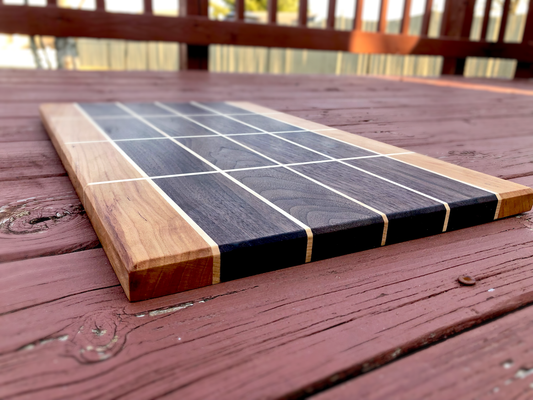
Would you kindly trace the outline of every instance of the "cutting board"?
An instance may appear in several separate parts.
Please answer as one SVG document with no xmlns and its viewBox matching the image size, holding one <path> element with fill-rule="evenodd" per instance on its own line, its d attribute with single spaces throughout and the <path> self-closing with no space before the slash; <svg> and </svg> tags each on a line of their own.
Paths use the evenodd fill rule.
<svg viewBox="0 0 533 400">
<path fill-rule="evenodd" d="M 128 298 L 132 301 L 147 299 L 301 264 L 481 224 L 530 210 L 533 204 L 533 189 L 409 151 L 246 102 L 155 103 L 75 103 L 45 104 L 40 107 L 43 122 Z"/>
</svg>

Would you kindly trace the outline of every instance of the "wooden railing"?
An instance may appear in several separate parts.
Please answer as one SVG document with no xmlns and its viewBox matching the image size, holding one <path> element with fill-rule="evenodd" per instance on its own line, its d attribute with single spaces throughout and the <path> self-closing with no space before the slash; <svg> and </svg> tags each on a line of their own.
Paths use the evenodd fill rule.
<svg viewBox="0 0 533 400">
<path fill-rule="evenodd" d="M 531 0 L 522 42 L 518 43 L 504 43 L 504 37 L 511 1 L 505 0 L 498 40 L 492 43 L 485 40 L 489 21 L 492 0 L 487 0 L 484 15 L 480 42 L 469 39 L 474 13 L 475 0 L 447 0 L 442 18 L 440 36 L 434 39 L 427 36 L 431 17 L 432 0 L 427 0 L 420 36 L 408 35 L 409 28 L 411 0 L 405 0 L 400 34 L 386 33 L 388 0 L 366 0 L 381 1 L 377 32 L 362 31 L 363 0 L 357 0 L 352 31 L 334 30 L 336 0 L 329 0 L 326 29 L 307 28 L 307 0 L 299 0 L 298 26 L 283 26 L 277 24 L 277 0 L 270 0 L 268 4 L 268 24 L 244 23 L 244 0 L 236 0 L 235 21 L 217 21 L 208 18 L 208 0 L 180 0 L 180 17 L 155 16 L 152 12 L 152 0 L 144 0 L 144 14 L 125 14 L 105 12 L 105 0 L 96 0 L 96 11 L 79 10 L 57 7 L 57 0 L 47 0 L 47 7 L 38 7 L 3 5 L 0 0 L 0 32 L 33 35 L 47 35 L 59 37 L 84 37 L 152 41 L 180 42 L 180 69 L 208 69 L 208 44 L 218 44 L 327 50 L 374 54 L 439 55 L 444 57 L 442 74 L 463 74 L 466 56 L 517 59 L 516 77 L 533 77 L 533 0 Z"/>
</svg>

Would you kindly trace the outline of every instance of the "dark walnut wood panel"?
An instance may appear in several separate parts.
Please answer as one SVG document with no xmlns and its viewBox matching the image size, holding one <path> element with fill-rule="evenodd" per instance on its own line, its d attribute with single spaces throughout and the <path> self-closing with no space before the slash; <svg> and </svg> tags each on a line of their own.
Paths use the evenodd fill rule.
<svg viewBox="0 0 533 400">
<path fill-rule="evenodd" d="M 435 161 L 427 170 L 420 167 L 417 155 L 399 148 L 354 135 L 249 103 L 198 102 L 165 104 L 155 103 L 111 103 L 107 112 L 105 103 L 51 104 L 42 106 L 43 118 L 52 138 L 129 298 L 138 300 L 246 276 L 356 251 L 418 238 L 485 222 L 531 209 L 533 197 L 532 189 L 452 166 L 454 174 L 450 180 L 445 163 Z M 152 219 L 148 203 L 156 200 L 168 204 L 169 211 L 202 241 L 177 239 L 174 249 L 158 245 L 160 231 L 177 232 L 158 216 L 151 238 L 143 226 Z M 323 203 L 324 209 L 310 212 L 330 214 L 319 225 L 310 217 L 299 213 L 297 204 L 307 207 L 309 195 L 320 188 L 366 210 L 366 217 L 357 211 L 339 221 L 338 211 Z M 256 169 L 278 168 L 304 185 L 300 190 L 289 190 L 290 185 L 265 187 L 254 179 L 268 182 Z M 157 126 L 161 120 L 176 124 L 185 121 L 206 128 L 209 134 L 198 136 L 196 131 L 188 138 L 176 137 Z M 288 208 L 286 203 L 279 206 L 280 194 L 295 204 Z M 247 167 L 251 156 L 262 163 Z M 200 108 L 212 114 L 189 114 Z M 133 190 L 133 199 L 125 193 L 127 186 Z M 237 165 L 239 170 L 235 178 L 231 173 Z M 195 253 L 198 257 L 198 269 L 194 267 Z M 126 210 L 141 217 L 130 218 Z M 212 261 L 207 261 L 207 252 L 211 251 Z M 207 279 L 209 267 L 212 272 L 211 281 Z M 179 275 L 177 284 L 170 281 Z M 107 199 L 99 201 L 104 192 Z M 226 153 L 220 158 L 220 148 Z"/>
<path fill-rule="evenodd" d="M 3 396 L 22 397 L 38 394 L 43 397 L 60 397 L 67 386 L 71 396 L 78 398 L 114 398 L 134 394 L 140 397 L 235 398 L 246 397 L 275 398 L 292 394 L 303 396 L 384 364 L 420 348 L 533 302 L 533 292 L 531 212 L 522 216 L 432 237 L 318 262 L 139 303 L 128 303 L 119 287 L 92 291 L 65 298 L 58 292 L 56 300 L 1 316 L 0 333 L 5 338 L 0 347 L 2 364 L 11 366 L 1 377 Z M 457 276 L 468 273 L 478 279 L 476 286 L 466 287 L 458 285 Z M 37 287 L 36 293 L 43 293 L 47 288 Z"/>
</svg>

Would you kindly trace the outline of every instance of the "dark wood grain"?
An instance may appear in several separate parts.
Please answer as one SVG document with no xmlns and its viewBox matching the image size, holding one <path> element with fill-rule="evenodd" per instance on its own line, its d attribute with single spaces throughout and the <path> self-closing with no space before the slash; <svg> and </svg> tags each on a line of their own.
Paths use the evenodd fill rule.
<svg viewBox="0 0 533 400">
<path fill-rule="evenodd" d="M 128 109 L 141 116 L 160 115 L 173 115 L 173 113 L 167 110 L 152 103 L 134 103 L 128 102 L 126 106 Z"/>
<path fill-rule="evenodd" d="M 272 165 L 275 165 L 275 163 L 243 147 L 238 144 L 227 139 L 228 138 L 217 136 L 219 137 L 199 138 L 175 139 L 188 147 L 194 152 L 207 160 L 222 170 L 241 168 L 248 168 Z"/>
<path fill-rule="evenodd" d="M 334 158 L 343 158 L 367 156 L 373 156 L 375 153 L 329 138 L 322 135 L 310 132 L 292 132 L 290 133 L 284 133 L 276 134 L 276 136 L 282 137 L 290 141 L 304 146 L 320 152 L 321 153 Z"/>
<path fill-rule="evenodd" d="M 386 214 L 389 221 L 386 244 L 391 244 L 442 232 L 445 219 L 445 207 L 440 203 L 370 175 L 336 162 L 307 165 L 302 165 L 291 167 L 295 170 L 320 182 Z"/>
<path fill-rule="evenodd" d="M 380 215 L 322 187 L 285 168 L 271 168 L 267 169 L 233 172 L 229 174 L 311 228 L 313 235 L 312 260 L 314 261 L 381 246 L 384 223 Z"/>
<path fill-rule="evenodd" d="M 137 164 L 148 176 L 158 176 L 211 171 L 214 169 L 186 150 L 181 147 L 170 139 L 163 139 L 159 140 L 121 141 L 115 143 Z"/>
<path fill-rule="evenodd" d="M 197 122 L 221 134 L 248 133 L 258 133 L 261 131 L 223 116 L 193 116 L 192 119 Z"/>
<path fill-rule="evenodd" d="M 86 112 L 86 113 L 92 117 L 115 116 L 128 116 L 128 113 L 117 105 L 108 103 L 82 103 L 78 105 Z"/>
<path fill-rule="evenodd" d="M 193 122 L 177 116 L 175 117 L 153 118 L 146 118 L 147 121 L 170 136 L 175 136 L 216 135 L 216 133 Z"/>
<path fill-rule="evenodd" d="M 241 116 L 240 115 L 234 117 L 234 118 L 251 125 L 255 127 L 264 131 L 271 132 L 294 131 L 303 130 L 303 129 L 292 125 L 286 124 L 266 116 L 251 115 Z"/>
<path fill-rule="evenodd" d="M 447 178 L 388 158 L 348 160 L 347 163 L 418 191 L 448 203 L 451 210 L 447 230 L 458 229 L 494 220 L 498 201 L 496 195 L 486 191 Z"/>
<path fill-rule="evenodd" d="M 257 151 L 264 155 L 273 159 L 280 163 L 296 163 L 322 160 L 326 160 L 327 158 L 316 153 L 280 139 L 272 135 L 264 134 L 260 135 L 252 135 L 234 136 L 232 138 L 240 143 Z"/>
<path fill-rule="evenodd" d="M 112 140 L 129 139 L 164 137 L 164 135 L 138 119 L 133 118 L 133 119 L 128 118 L 126 119 L 122 118 L 120 119 L 97 119 L 95 120 L 97 124 Z"/>
<path fill-rule="evenodd" d="M 214 112 L 209 111 L 205 109 L 191 104 L 185 103 L 171 103 L 165 102 L 163 104 L 173 109 L 181 114 L 190 115 L 214 114 Z"/>
<path fill-rule="evenodd" d="M 304 263 L 306 258 L 307 235 L 301 227 L 236 184 L 220 174 L 210 174 L 160 179 L 155 180 L 156 184 L 210 236 L 219 246 L 221 254 L 221 281 L 240 278 L 285 267 Z"/>
</svg>

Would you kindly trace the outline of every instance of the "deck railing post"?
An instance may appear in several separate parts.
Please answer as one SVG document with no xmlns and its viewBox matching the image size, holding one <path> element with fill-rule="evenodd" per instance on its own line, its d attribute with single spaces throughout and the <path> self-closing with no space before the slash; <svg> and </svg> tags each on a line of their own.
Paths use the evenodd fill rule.
<svg viewBox="0 0 533 400">
<path fill-rule="evenodd" d="M 184 43 L 180 43 L 180 70 L 208 70 L 208 65 L 209 45 L 196 45 Z M 208 0 L 180 0 L 179 7 L 180 16 L 197 16 L 208 17 Z"/>
<path fill-rule="evenodd" d="M 277 23 L 277 16 L 278 4 L 277 0 L 268 0 L 267 9 L 268 7 L 268 23 L 273 23 L 273 24 Z"/>
<path fill-rule="evenodd" d="M 307 26 L 307 22 L 308 16 L 307 17 L 308 9 L 308 5 L 307 0 L 299 0 L 298 26 Z"/>
<path fill-rule="evenodd" d="M 528 44 L 533 46 L 533 0 L 529 0 L 529 6 L 528 13 L 526 19 L 525 27 L 522 40 L 522 44 L 526 45 Z M 515 78 L 533 78 L 533 63 L 525 62 L 518 61 L 516 67 L 515 74 Z"/>
<path fill-rule="evenodd" d="M 469 38 L 473 19 L 474 12 L 475 0 L 447 0 L 441 24 L 441 37 Z M 466 62 L 466 58 L 460 58 L 444 57 L 443 61 L 442 72 L 443 75 L 463 75 Z"/>
</svg>

